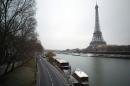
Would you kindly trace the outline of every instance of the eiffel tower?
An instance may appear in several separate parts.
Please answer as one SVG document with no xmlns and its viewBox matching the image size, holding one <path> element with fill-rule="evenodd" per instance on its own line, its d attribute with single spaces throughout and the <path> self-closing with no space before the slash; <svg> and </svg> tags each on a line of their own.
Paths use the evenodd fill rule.
<svg viewBox="0 0 130 86">
<path fill-rule="evenodd" d="M 100 29 L 99 19 L 98 6 L 96 3 L 95 10 L 95 27 L 92 40 L 90 43 L 90 46 L 89 44 L 88 49 L 93 49 L 100 45 L 106 45 L 106 43 L 103 38 L 102 33 Z"/>
</svg>

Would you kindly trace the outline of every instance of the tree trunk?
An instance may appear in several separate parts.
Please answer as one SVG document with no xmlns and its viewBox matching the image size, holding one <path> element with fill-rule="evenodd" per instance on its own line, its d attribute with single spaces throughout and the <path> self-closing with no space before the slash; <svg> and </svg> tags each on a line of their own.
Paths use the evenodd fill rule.
<svg viewBox="0 0 130 86">
<path fill-rule="evenodd" d="M 15 63 L 14 61 L 12 64 L 11 71 L 13 71 Z"/>
<path fill-rule="evenodd" d="M 6 74 L 8 71 L 9 65 L 10 67 L 11 62 L 8 62 L 8 63 L 5 70 L 4 74 Z"/>
</svg>

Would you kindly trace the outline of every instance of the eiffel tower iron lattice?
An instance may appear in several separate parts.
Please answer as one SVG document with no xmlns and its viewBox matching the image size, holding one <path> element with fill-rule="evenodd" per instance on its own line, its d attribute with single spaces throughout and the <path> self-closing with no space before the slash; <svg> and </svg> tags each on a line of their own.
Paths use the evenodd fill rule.
<svg viewBox="0 0 130 86">
<path fill-rule="evenodd" d="M 96 3 L 95 10 L 95 27 L 92 40 L 90 43 L 91 44 L 87 47 L 90 49 L 96 48 L 97 46 L 102 45 L 106 45 L 106 43 L 103 38 L 102 33 L 100 29 L 99 19 L 98 6 Z"/>
</svg>

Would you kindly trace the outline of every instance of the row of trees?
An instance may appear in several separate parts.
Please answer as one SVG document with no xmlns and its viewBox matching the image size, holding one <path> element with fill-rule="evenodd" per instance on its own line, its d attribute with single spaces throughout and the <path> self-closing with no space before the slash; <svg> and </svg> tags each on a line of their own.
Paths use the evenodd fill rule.
<svg viewBox="0 0 130 86">
<path fill-rule="evenodd" d="M 36 56 L 34 55 L 38 52 L 43 52 L 43 48 L 39 41 L 37 39 L 37 35 L 35 31 L 36 26 L 35 11 L 36 9 L 35 4 L 35 0 L 0 0 L 0 66 L 6 65 L 5 69 L 5 73 L 7 72 L 10 66 L 11 66 L 12 71 L 14 68 L 14 66 L 16 62 L 23 62 L 31 57 Z"/>
<path fill-rule="evenodd" d="M 129 54 L 130 56 L 130 45 L 100 45 L 94 48 L 90 48 L 84 49 L 81 51 L 84 53 L 99 53 L 112 54 Z"/>
</svg>

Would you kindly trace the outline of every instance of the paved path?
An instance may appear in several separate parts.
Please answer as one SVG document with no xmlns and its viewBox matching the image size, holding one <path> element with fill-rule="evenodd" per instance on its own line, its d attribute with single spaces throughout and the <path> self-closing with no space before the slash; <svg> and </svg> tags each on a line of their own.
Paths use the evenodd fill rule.
<svg viewBox="0 0 130 86">
<path fill-rule="evenodd" d="M 47 61 L 45 61 L 47 60 L 41 57 L 38 57 L 37 60 L 38 71 L 38 75 L 37 80 L 38 78 L 37 82 L 37 86 L 65 86 L 65 81 L 63 77 L 59 71 Z"/>
</svg>

